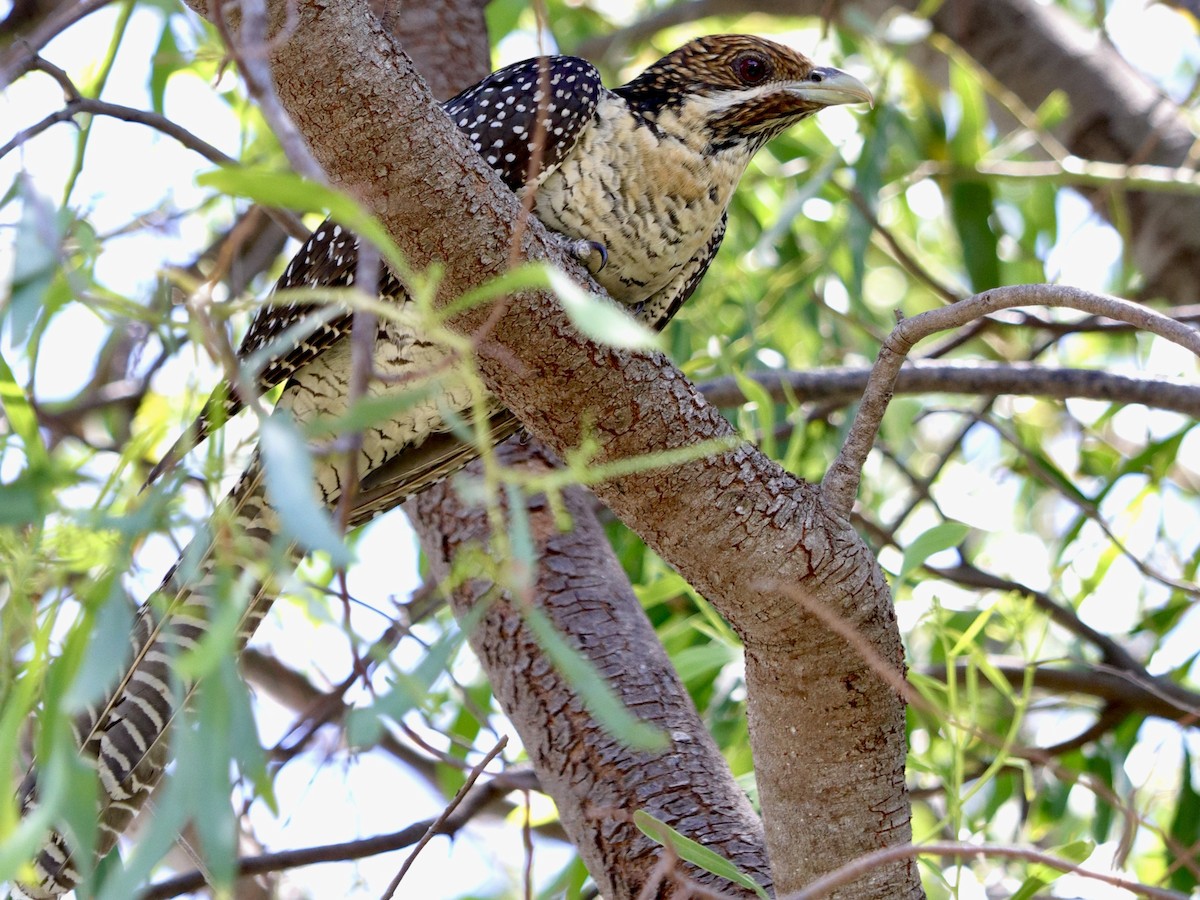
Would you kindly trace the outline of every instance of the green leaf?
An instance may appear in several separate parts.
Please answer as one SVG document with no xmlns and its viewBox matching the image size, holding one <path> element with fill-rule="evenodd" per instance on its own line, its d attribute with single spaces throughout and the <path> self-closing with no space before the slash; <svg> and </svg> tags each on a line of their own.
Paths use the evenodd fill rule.
<svg viewBox="0 0 1200 900">
<path fill-rule="evenodd" d="M 669 743 L 667 737 L 658 727 L 637 718 L 626 708 L 595 665 L 567 642 L 555 626 L 540 609 L 526 608 L 522 614 L 543 649 L 566 679 L 579 694 L 587 710 L 607 732 L 633 749 L 653 751 L 665 749 Z"/>
<path fill-rule="evenodd" d="M 88 652 L 82 653 L 78 670 L 74 674 L 63 703 L 69 710 L 78 711 L 86 704 L 100 700 L 125 668 L 125 661 L 121 654 L 112 652 L 112 648 L 125 646 L 132 629 L 133 613 L 118 580 L 114 576 L 110 581 L 108 596 L 95 612 L 87 642 Z"/>
<path fill-rule="evenodd" d="M 235 815 L 229 797 L 230 765 L 234 757 L 251 745 L 257 750 L 256 731 L 249 709 L 245 686 L 238 676 L 234 660 L 236 653 L 226 653 L 217 671 L 200 686 L 195 702 L 197 723 L 190 744 L 195 748 L 186 770 L 194 813 L 193 818 L 212 882 L 219 888 L 228 888 L 234 880 L 237 851 Z M 238 734 L 238 728 L 246 728 L 248 733 Z"/>
<path fill-rule="evenodd" d="M 861 154 L 854 166 L 854 183 L 856 192 L 863 197 L 873 215 L 877 213 L 878 197 L 885 182 L 885 172 L 893 146 L 892 135 L 900 129 L 897 119 L 900 114 L 887 105 L 882 105 L 870 116 L 874 119 L 875 127 L 865 143 Z M 851 204 L 843 244 L 844 249 L 849 255 L 850 270 L 842 277 L 850 294 L 852 306 L 861 308 L 866 267 L 866 255 L 876 227 L 855 204 Z"/>
<path fill-rule="evenodd" d="M 985 133 L 988 120 L 987 101 L 979 77 L 961 58 L 953 61 L 950 67 L 950 87 L 960 103 L 958 121 L 950 140 L 950 152 L 954 161 L 965 166 L 973 166 L 987 150 L 988 144 Z"/>
<path fill-rule="evenodd" d="M 41 522 L 45 515 L 44 496 L 26 470 L 17 479 L 7 484 L 0 484 L 0 525 L 15 526 L 22 526 Z"/>
<path fill-rule="evenodd" d="M 76 849 L 75 862 L 85 877 L 90 875 L 94 867 L 93 863 L 98 832 L 96 814 L 96 808 L 100 794 L 100 784 L 96 772 L 76 751 L 65 720 L 55 751 L 55 757 L 62 753 L 64 760 L 61 776 L 68 786 L 59 813 L 59 821 Z"/>
<path fill-rule="evenodd" d="M 993 212 L 994 198 L 991 185 L 983 181 L 957 181 L 951 186 L 950 200 L 952 219 L 962 245 L 964 260 L 972 288 L 976 293 L 1000 286 L 1002 280 L 997 237 L 992 228 L 990 220 Z"/>
<path fill-rule="evenodd" d="M 1175 890 L 1189 894 L 1197 888 L 1198 881 L 1187 864 L 1179 864 L 1178 854 L 1173 848 L 1182 848 L 1190 859 L 1195 860 L 1194 849 L 1200 840 L 1200 795 L 1197 791 L 1192 776 L 1192 758 L 1185 743 L 1181 771 L 1179 796 L 1169 833 L 1173 841 L 1167 843 L 1167 854 L 1173 870 L 1170 877 L 1170 886 Z"/>
<path fill-rule="evenodd" d="M 933 554 L 956 546 L 966 537 L 970 530 L 968 526 L 960 522 L 948 521 L 931 528 L 920 535 L 905 549 L 900 570 L 896 579 L 901 582 L 914 570 L 920 566 Z"/>
<path fill-rule="evenodd" d="M 4 308 L 10 323 L 10 335 L 14 346 L 26 343 L 43 308 L 43 298 L 53 281 L 58 265 L 58 255 L 63 233 L 62 220 L 51 203 L 32 188 L 27 179 L 22 179 L 21 184 L 22 213 L 18 223 L 13 245 L 13 269 L 9 301 Z"/>
<path fill-rule="evenodd" d="M 317 417 L 305 427 L 305 433 L 311 439 L 327 439 L 334 436 L 360 432 L 369 427 L 393 419 L 399 414 L 441 393 L 442 387 L 440 382 L 434 381 L 414 385 L 401 392 L 391 392 L 378 396 L 371 395 L 360 397 L 340 415 L 335 417 Z"/>
<path fill-rule="evenodd" d="M 1011 900 L 1028 900 L 1042 893 L 1046 887 L 1067 873 L 1057 868 L 1039 863 L 1031 864 L 1028 870 L 1029 874 L 1021 886 L 1012 896 Z M 1090 840 L 1080 840 L 1052 849 L 1050 854 L 1067 862 L 1077 864 L 1081 863 L 1091 855 L 1095 846 Z"/>
<path fill-rule="evenodd" d="M 152 109 L 161 116 L 164 112 L 164 99 L 166 86 L 169 79 L 179 68 L 182 58 L 171 28 L 172 16 L 164 16 L 159 42 L 153 54 L 149 85 Z"/>
<path fill-rule="evenodd" d="M 66 771 L 67 761 L 64 756 L 56 756 L 39 773 L 39 804 L 32 812 L 21 820 L 17 828 L 0 843 L 0 884 L 20 877 L 23 865 L 37 853 L 67 797 L 71 786 Z"/>
<path fill-rule="evenodd" d="M 212 594 L 223 599 L 209 613 L 205 632 L 195 646 L 180 654 L 174 661 L 175 673 L 185 681 L 195 683 L 217 671 L 227 658 L 237 655 L 239 644 L 239 628 L 243 611 L 249 602 L 254 579 L 251 573 L 233 565 L 218 567 L 216 589 Z"/>
<path fill-rule="evenodd" d="M 1104 786 L 1115 795 L 1119 789 L 1115 784 L 1113 760 L 1106 755 L 1104 751 L 1084 757 L 1083 769 L 1095 779 L 1096 783 Z M 1101 843 L 1108 840 L 1116 815 L 1116 811 L 1113 805 L 1107 802 L 1098 801 L 1091 821 L 1090 832 L 1095 843 Z"/>
<path fill-rule="evenodd" d="M 328 512 L 317 495 L 312 457 L 299 431 L 283 416 L 271 415 L 262 422 L 260 442 L 267 496 L 278 513 L 282 531 L 307 550 L 328 552 L 334 567 L 343 568 L 351 563 L 351 554 Z"/>
<path fill-rule="evenodd" d="M 515 484 L 510 483 L 505 485 L 508 504 L 508 512 L 509 526 L 507 532 L 509 558 L 521 583 L 511 586 L 516 590 L 523 593 L 531 588 L 536 569 L 537 557 L 537 548 L 530 524 L 526 500 L 519 486 Z"/>
<path fill-rule="evenodd" d="M 566 274 L 551 267 L 545 267 L 545 274 L 550 288 L 556 295 L 573 326 L 584 336 L 611 347 L 638 350 L 660 349 L 661 340 L 659 335 L 612 302 L 583 290 Z"/>
<path fill-rule="evenodd" d="M 1048 131 L 1055 128 L 1065 121 L 1071 110 L 1070 98 L 1066 91 L 1058 88 L 1050 92 L 1035 111 L 1035 116 L 1042 127 Z"/>
<path fill-rule="evenodd" d="M 538 900 L 579 900 L 586 896 L 582 890 L 589 877 L 587 869 L 580 858 L 576 855 L 571 859 L 563 870 L 543 889 L 538 894 Z"/>
<path fill-rule="evenodd" d="M 517 28 L 521 14 L 529 8 L 525 0 L 493 0 L 484 6 L 487 25 L 486 33 L 492 36 L 492 40 L 496 41 L 500 37 L 506 35 Z"/>
<path fill-rule="evenodd" d="M 637 810 L 634 814 L 634 824 L 646 835 L 663 846 L 668 847 L 680 857 L 704 870 L 752 891 L 763 900 L 769 900 L 769 895 L 759 884 L 729 861 L 712 850 L 681 834 L 673 828 L 643 810 Z"/>
<path fill-rule="evenodd" d="M 733 646 L 715 641 L 710 641 L 703 644 L 687 647 L 671 655 L 671 660 L 681 681 L 690 686 L 695 682 L 713 677 L 727 665 L 735 661 L 739 656 L 738 650 Z"/>
<path fill-rule="evenodd" d="M 443 636 L 428 650 L 412 673 L 398 673 L 394 676 L 392 689 L 370 706 L 351 710 L 346 719 L 346 733 L 348 744 L 361 748 L 377 743 L 382 730 L 381 715 L 398 722 L 410 711 L 418 707 L 429 695 L 434 683 L 448 667 L 463 642 L 463 631 L 453 630 Z"/>
<path fill-rule="evenodd" d="M 229 166 L 197 175 L 197 184 L 231 195 L 245 197 L 264 205 L 296 210 L 328 213 L 331 218 L 377 248 L 391 267 L 399 274 L 409 271 L 402 255 L 386 231 L 364 207 L 347 195 L 294 174 L 252 167 Z"/>
<path fill-rule="evenodd" d="M 438 310 L 438 314 L 445 320 L 459 313 L 523 290 L 543 290 L 548 288 L 546 270 L 556 271 L 542 263 L 527 262 L 492 278 L 477 287 L 470 290 Z"/>
<path fill-rule="evenodd" d="M 737 367 L 732 372 L 737 384 L 747 401 L 754 404 L 757 417 L 758 432 L 760 447 L 765 455 L 773 459 L 777 458 L 775 435 L 776 427 L 774 402 L 765 388 L 755 380 L 747 376 L 741 368 Z"/>
<path fill-rule="evenodd" d="M 1 353 L 0 356 L 0 406 L 10 427 L 21 439 L 25 454 L 31 468 L 44 468 L 48 463 L 48 455 L 38 428 L 36 415 L 24 391 L 17 383 L 14 374 Z"/>
<path fill-rule="evenodd" d="M 17 821 L 15 806 L 3 812 L 4 829 L 0 836 L 0 883 L 14 879 L 25 862 L 35 854 L 65 799 L 68 786 L 62 774 L 66 761 L 52 756 L 39 778 L 39 805 L 28 815 Z M 18 750 L 25 732 L 22 723 L 27 720 L 39 699 L 44 686 L 44 680 L 35 669 L 29 676 L 18 681 L 7 694 L 0 694 L 0 763 L 4 772 L 18 772 Z"/>
</svg>

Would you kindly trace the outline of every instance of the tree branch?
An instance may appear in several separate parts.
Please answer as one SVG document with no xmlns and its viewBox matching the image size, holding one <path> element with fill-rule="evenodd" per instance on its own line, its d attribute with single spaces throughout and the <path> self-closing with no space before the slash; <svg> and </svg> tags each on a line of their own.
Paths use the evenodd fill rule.
<svg viewBox="0 0 1200 900">
<path fill-rule="evenodd" d="M 985 396 L 1000 395 L 1021 395 L 1060 399 L 1092 399 L 1115 403 L 1138 403 L 1200 419 L 1200 384 L 1181 378 L 1123 376 L 1105 371 L 1042 366 L 1026 363 L 997 363 L 966 361 L 927 362 L 911 360 L 899 370 L 892 392 L 900 394 L 950 393 Z M 746 373 L 746 377 L 764 387 L 773 399 L 840 404 L 855 402 L 863 395 L 872 369 L 865 367 L 839 367 L 804 371 L 771 371 Z M 708 401 L 719 406 L 735 406 L 747 401 L 733 376 L 704 382 L 698 386 Z"/>
<path fill-rule="evenodd" d="M 68 101 L 65 106 L 20 132 L 0 148 L 0 159 L 55 124 L 71 120 L 78 114 L 102 115 L 148 126 L 165 134 L 214 163 L 221 165 L 235 165 L 237 161 L 197 136 L 163 116 L 153 112 L 124 106 L 86 97 L 77 97 Z"/>
<path fill-rule="evenodd" d="M 241 876 L 261 874 L 325 862 L 354 860 L 411 847 L 436 826 L 436 833 L 453 836 L 482 810 L 511 791 L 530 789 L 535 780 L 529 772 L 499 774 L 471 791 L 453 813 L 439 823 L 437 817 L 416 822 L 394 833 L 358 840 L 241 858 L 238 862 L 237 874 Z M 139 900 L 163 900 L 202 889 L 207 883 L 203 872 L 193 871 L 153 884 L 139 895 Z"/>
<path fill-rule="evenodd" d="M 526 513 L 536 546 L 537 569 L 527 597 L 500 596 L 483 578 L 461 583 L 450 595 L 456 619 L 476 622 L 468 636 L 498 700 L 519 733 L 541 781 L 556 802 L 563 823 L 605 897 L 635 897 L 652 879 L 661 849 L 633 826 L 632 811 L 643 809 L 732 861 L 762 884 L 771 883 L 760 823 L 698 716 L 610 548 L 587 494 L 573 487 L 562 499 L 573 529 L 560 533 L 555 509 L 541 495 L 528 499 Z M 583 687 L 553 664 L 527 619 L 530 607 L 546 617 L 576 652 L 593 664 L 626 708 L 667 735 L 669 746 L 659 751 L 635 751 L 613 736 L 587 709 Z M 452 489 L 434 488 L 406 504 L 436 576 L 444 579 L 455 555 L 465 547 L 489 544 L 492 526 L 488 512 L 467 503 Z M 534 445 L 510 440 L 498 450 L 504 463 L 534 474 L 552 471 L 553 459 Z M 698 868 L 686 867 L 688 878 L 742 896 L 744 892 Z"/>
<path fill-rule="evenodd" d="M 917 342 L 939 331 L 961 327 L 974 320 L 1002 309 L 1030 305 L 1077 309 L 1095 315 L 1126 322 L 1178 344 L 1200 357 L 1200 332 L 1139 304 L 1064 286 L 1044 285 L 1020 285 L 992 290 L 902 321 L 894 328 L 881 349 L 853 423 L 841 450 L 822 481 L 822 491 L 834 509 L 848 515 L 856 495 L 862 468 L 874 443 L 880 423 L 892 396 L 896 379 L 909 351 Z"/>
<path fill-rule="evenodd" d="M 35 3 L 35 15 L 15 28 L 6 18 L 0 39 L 0 89 L 4 88 L 31 69 L 39 51 L 55 37 L 76 22 L 108 4 L 113 0 L 68 0 L 64 2 Z"/>
<path fill-rule="evenodd" d="M 853 883 L 866 870 L 903 858 L 914 858 L 923 854 L 947 858 L 1000 858 L 1021 860 L 1046 866 L 1060 872 L 1068 872 L 1127 890 L 1135 894 L 1159 900 L 1186 900 L 1189 895 L 1148 885 L 1105 873 L 1094 871 L 1044 852 L 1027 848 L 953 843 L 930 843 L 932 844 L 898 846 L 875 852 L 823 877 L 802 889 L 785 896 L 780 900 L 815 900 L 833 895 L 836 888 Z"/>
<path fill-rule="evenodd" d="M 793 478 L 756 450 L 744 446 L 689 463 L 614 477 L 593 490 L 725 615 L 746 643 L 749 715 L 756 762 L 767 764 L 761 796 L 777 885 L 786 891 L 864 852 L 908 840 L 903 704 L 893 689 L 787 594 L 760 583 L 763 571 L 772 572 L 859 629 L 884 657 L 900 664 L 903 654 L 886 581 L 872 556 L 843 516 L 831 514 L 815 489 Z M 350 189 L 374 211 L 416 268 L 443 265 L 438 303 L 445 303 L 505 271 L 514 245 L 520 257 L 550 259 L 587 283 L 581 268 L 547 243 L 546 235 L 437 107 L 405 56 L 389 41 L 363 2 L 298 5 L 298 24 L 271 54 L 280 99 L 333 182 Z M 560 456 L 588 440 L 598 447 L 594 465 L 708 445 L 732 435 L 731 427 L 664 357 L 601 348 L 573 331 L 555 300 L 540 291 L 515 294 L 478 345 L 477 362 L 489 389 Z M 921 891 L 915 867 L 905 862 L 870 874 L 859 896 L 908 897 Z M 451 325 L 473 335 L 488 321 L 489 309 L 456 314 Z M 275 0 L 272 14 L 282 23 L 287 3 Z"/>
<path fill-rule="evenodd" d="M 1072 666 L 1066 669 L 1038 664 L 1032 671 L 1033 687 L 1062 694 L 1075 693 L 1098 698 L 1121 707 L 1126 711 L 1162 718 L 1194 728 L 1200 723 L 1200 696 L 1172 682 L 1169 690 L 1163 690 L 1163 680 L 1150 678 L 1141 670 L 1142 676 L 1111 666 Z M 1029 667 L 1021 661 L 991 660 L 992 665 L 1017 689 L 1021 689 Z M 971 664 L 967 661 L 960 661 L 955 670 L 957 677 L 965 683 Z M 945 679 L 946 672 L 943 666 L 929 669 L 925 674 L 932 678 Z"/>
</svg>

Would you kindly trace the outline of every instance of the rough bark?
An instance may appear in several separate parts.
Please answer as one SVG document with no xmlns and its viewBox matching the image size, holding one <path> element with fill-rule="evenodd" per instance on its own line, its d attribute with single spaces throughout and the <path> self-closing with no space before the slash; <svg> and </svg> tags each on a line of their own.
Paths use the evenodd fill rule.
<svg viewBox="0 0 1200 900">
<path fill-rule="evenodd" d="M 477 580 L 455 591 L 452 608 L 459 622 L 474 621 L 468 637 L 487 673 L 494 692 L 529 753 L 543 789 L 553 798 L 562 822 L 601 891 L 608 900 L 639 896 L 647 881 L 659 876 L 660 849 L 632 824 L 632 812 L 641 808 L 730 860 L 768 888 L 771 882 L 762 823 L 738 786 L 662 648 L 602 530 L 591 497 L 575 489 L 565 497 L 573 528 L 561 535 L 543 497 L 529 500 L 526 515 L 538 540 L 537 575 L 528 602 L 544 613 L 574 648 L 594 664 L 627 707 L 669 736 L 670 744 L 663 752 L 639 754 L 613 739 L 585 709 L 578 688 L 554 666 L 508 597 L 490 605 L 480 618 L 470 616 L 476 601 L 492 587 Z M 382 15 L 385 27 L 399 39 L 439 98 L 449 97 L 487 74 L 488 47 L 481 8 L 471 0 L 419 9 L 400 3 L 400 15 Z M 455 553 L 465 545 L 489 543 L 489 525 L 481 510 L 464 504 L 445 482 L 405 505 L 436 575 L 446 575 Z M 539 446 L 514 437 L 501 450 L 506 466 L 544 471 L 554 464 Z M 429 40 L 430 15 L 455 19 L 455 51 Z M 688 877 L 737 897 L 750 893 L 692 866 L 680 869 Z M 659 897 L 678 894 L 679 881 L 669 879 Z M 463 6 L 473 6 L 474 18 L 464 14 Z"/>
<path fill-rule="evenodd" d="M 490 48 L 483 11 L 487 0 L 448 0 L 432 3 L 399 2 L 395 0 L 371 0 L 371 7 L 379 17 L 384 29 L 399 41 L 422 75 L 436 99 L 446 100 L 485 77 L 490 71 Z"/>
<path fill-rule="evenodd" d="M 670 742 L 662 751 L 635 751 L 607 733 L 585 709 L 577 686 L 554 666 L 525 621 L 520 603 L 507 596 L 484 599 L 493 586 L 479 579 L 455 589 L 450 602 L 459 621 L 480 615 L 469 640 L 488 674 L 495 695 L 521 736 L 542 785 L 555 800 L 564 827 L 583 857 L 604 898 L 637 898 L 656 871 L 662 851 L 633 825 L 633 811 L 642 809 L 730 860 L 761 884 L 771 886 L 761 824 L 695 711 L 595 518 L 593 500 L 580 488 L 567 491 L 563 502 L 574 527 L 561 533 L 544 496 L 528 500 L 528 515 L 539 564 L 528 602 L 544 613 L 579 654 L 592 663 L 631 712 L 662 730 Z M 451 490 L 423 493 L 408 505 L 436 576 L 445 577 L 455 554 L 465 546 L 487 544 L 491 530 L 484 510 L 463 503 Z M 554 463 L 534 445 L 509 441 L 501 450 L 503 462 L 534 471 L 549 471 Z M 710 874 L 680 863 L 686 876 L 735 897 L 754 895 Z M 686 883 L 668 878 L 654 896 L 687 897 Z"/>
<path fill-rule="evenodd" d="M 750 446 L 743 446 L 688 463 L 613 479 L 595 487 L 597 495 L 707 597 L 740 632 L 747 648 L 753 752 L 764 773 L 763 808 L 777 889 L 784 893 L 869 851 L 909 840 L 908 805 L 904 789 L 903 702 L 884 677 L 809 611 L 818 607 L 854 629 L 889 667 L 899 671 L 903 652 L 886 586 L 873 558 L 846 521 L 829 516 L 816 489 L 793 478 Z M 296 28 L 272 46 L 272 64 L 280 98 L 330 177 L 365 200 L 416 266 L 442 263 L 441 300 L 446 301 L 504 270 L 513 244 L 524 257 L 553 258 L 578 276 L 581 270 L 548 248 L 544 230 L 532 220 L 518 234 L 519 204 L 436 108 L 407 59 L 385 34 L 362 1 L 321 5 L 298 3 Z M 601 348 L 577 335 L 551 297 L 533 291 L 510 297 L 505 313 L 479 341 L 477 360 L 490 389 L 558 454 L 589 436 L 598 440 L 600 464 L 732 436 L 732 429 L 665 358 Z M 871 874 L 843 896 L 896 898 L 921 894 L 915 867 L 904 861 Z M 471 334 L 484 325 L 488 309 L 456 316 L 453 325 Z M 282 22 L 285 2 L 271 3 Z"/>
</svg>

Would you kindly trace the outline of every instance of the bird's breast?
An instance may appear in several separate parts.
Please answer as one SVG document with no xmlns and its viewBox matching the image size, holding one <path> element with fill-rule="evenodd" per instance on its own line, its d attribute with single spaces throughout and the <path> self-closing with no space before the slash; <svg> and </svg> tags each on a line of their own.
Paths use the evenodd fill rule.
<svg viewBox="0 0 1200 900">
<path fill-rule="evenodd" d="M 571 155 L 538 187 L 535 212 L 548 227 L 574 238 L 597 241 L 606 246 L 608 263 L 595 277 L 614 299 L 632 306 L 674 281 L 680 269 L 706 244 L 728 203 L 743 167 L 731 161 L 705 155 L 701 142 L 654 129 L 632 115 L 619 98 L 601 100 L 593 125 L 585 129 Z"/>
</svg>

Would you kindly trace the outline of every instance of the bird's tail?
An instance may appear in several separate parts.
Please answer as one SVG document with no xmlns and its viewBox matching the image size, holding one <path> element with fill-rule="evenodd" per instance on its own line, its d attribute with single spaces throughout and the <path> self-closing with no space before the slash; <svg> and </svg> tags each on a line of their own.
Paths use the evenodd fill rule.
<svg viewBox="0 0 1200 900">
<path fill-rule="evenodd" d="M 248 586 L 229 571 L 232 548 L 240 559 L 280 559 L 276 571 L 290 571 L 300 559 L 294 544 L 280 547 L 276 538 L 280 533 L 277 514 L 265 498 L 261 465 L 257 454 L 237 485 L 218 508 L 208 528 L 194 538 L 153 598 L 140 609 L 132 636 L 133 656 L 123 676 L 106 700 L 80 714 L 74 725 L 77 744 L 96 767 L 101 787 L 97 858 L 108 853 L 159 782 L 167 761 L 169 724 L 191 695 L 194 685 L 181 681 L 173 661 L 196 647 L 206 634 L 220 606 L 234 598 L 250 597 L 240 615 L 237 630 L 239 647 L 249 639 L 274 600 L 274 584 L 253 580 Z M 63 834 L 53 831 L 34 861 L 37 880 L 21 884 L 16 895 L 42 900 L 60 896 L 77 886 L 81 875 Z M 21 799 L 24 815 L 37 805 L 37 784 L 32 770 L 22 786 Z"/>
<path fill-rule="evenodd" d="M 232 390 L 218 388 L 207 400 L 203 409 L 191 425 L 185 429 L 151 470 L 140 490 L 145 491 L 167 472 L 175 468 L 191 450 L 203 442 L 214 431 L 235 415 L 243 408 L 243 404 Z"/>
<path fill-rule="evenodd" d="M 215 512 L 207 529 L 193 539 L 154 597 L 139 611 L 132 638 L 133 658 L 107 701 L 82 713 L 75 724 L 76 741 L 86 758 L 94 761 L 102 788 L 99 813 L 98 858 L 109 852 L 158 784 L 168 761 L 169 743 L 166 739 L 168 727 L 195 687 L 179 678 L 175 660 L 201 643 L 221 606 L 232 598 L 249 598 L 239 616 L 237 635 L 239 647 L 248 641 L 271 606 L 279 584 L 254 580 L 248 586 L 229 570 L 228 560 L 277 560 L 273 572 L 290 573 L 303 555 L 290 543 L 280 546 L 281 529 L 278 513 L 267 500 L 262 464 L 257 454 L 236 486 Z M 439 431 L 366 472 L 349 512 L 347 526 L 353 529 L 454 472 L 478 455 L 478 448 L 449 431 Z M 40 900 L 57 897 L 74 888 L 82 877 L 63 834 L 53 831 L 35 860 L 36 880 L 20 885 L 17 896 Z M 338 501 L 336 459 L 317 459 L 317 481 L 324 485 L 324 501 L 331 506 Z M 498 409 L 490 416 L 488 441 L 493 444 L 516 432 L 520 423 L 506 410 Z M 37 803 L 37 785 L 32 771 L 21 789 L 23 810 L 26 815 Z"/>
</svg>

